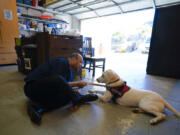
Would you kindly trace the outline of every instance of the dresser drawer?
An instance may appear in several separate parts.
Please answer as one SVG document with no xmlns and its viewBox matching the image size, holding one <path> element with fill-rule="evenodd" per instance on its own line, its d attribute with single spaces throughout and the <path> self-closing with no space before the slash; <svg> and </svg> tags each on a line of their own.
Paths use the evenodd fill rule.
<svg viewBox="0 0 180 135">
<path fill-rule="evenodd" d="M 52 49 L 50 50 L 49 51 L 49 57 L 50 59 L 60 57 L 67 57 L 71 56 L 72 53 L 80 53 L 80 51 L 76 49 Z"/>
<path fill-rule="evenodd" d="M 55 49 L 59 48 L 60 49 L 68 48 L 71 49 L 69 48 L 77 49 L 81 48 L 83 43 L 82 38 L 83 37 L 76 37 L 62 36 L 50 35 L 49 38 L 49 48 Z"/>
</svg>

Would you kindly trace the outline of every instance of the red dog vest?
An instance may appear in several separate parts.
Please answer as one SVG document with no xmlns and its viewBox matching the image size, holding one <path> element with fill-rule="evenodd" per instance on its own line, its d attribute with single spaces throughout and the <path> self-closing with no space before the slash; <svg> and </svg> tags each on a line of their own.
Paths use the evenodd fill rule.
<svg viewBox="0 0 180 135">
<path fill-rule="evenodd" d="M 124 85 L 116 87 L 107 87 L 107 90 L 109 90 L 113 96 L 112 98 L 113 102 L 116 102 L 116 99 L 121 97 L 131 88 L 127 86 L 126 83 Z"/>
</svg>

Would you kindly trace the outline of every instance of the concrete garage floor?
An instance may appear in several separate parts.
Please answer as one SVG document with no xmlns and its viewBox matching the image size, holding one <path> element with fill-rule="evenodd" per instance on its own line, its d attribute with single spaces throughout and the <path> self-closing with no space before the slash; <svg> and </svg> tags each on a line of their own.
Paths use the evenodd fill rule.
<svg viewBox="0 0 180 135">
<path fill-rule="evenodd" d="M 0 135 L 102 135 L 157 135 L 180 135 L 180 118 L 175 117 L 169 110 L 165 110 L 165 113 L 167 116 L 166 120 L 156 125 L 150 125 L 149 120 L 153 117 L 145 114 L 135 114 L 132 112 L 133 108 L 124 107 L 119 105 L 108 103 L 102 103 L 98 101 L 93 102 L 89 104 L 83 105 L 75 112 L 70 112 L 66 107 L 55 110 L 44 115 L 42 119 L 42 126 L 37 126 L 32 123 L 27 115 L 26 110 L 26 103 L 27 99 L 24 95 L 23 90 L 23 81 L 24 77 L 21 73 L 17 72 L 17 68 L 16 64 L 11 66 L 1 66 L 0 69 Z M 180 112 L 180 81 L 175 79 L 146 75 L 145 70 L 145 65 L 141 65 L 147 61 L 147 56 L 143 54 L 143 59 L 139 60 L 140 55 L 129 57 L 123 58 L 127 55 L 124 54 L 118 57 L 118 60 L 113 60 L 113 57 L 117 57 L 116 55 L 107 58 L 106 69 L 110 68 L 115 70 L 124 80 L 126 80 L 128 85 L 135 88 L 142 89 L 150 89 L 157 92 L 161 95 L 174 107 Z M 89 90 L 104 90 L 102 87 L 96 87 L 88 86 L 81 90 L 81 93 L 85 93 Z M 87 71 L 87 76 L 84 80 L 93 81 L 91 75 Z M 100 68 L 96 73 L 96 77 L 101 74 Z"/>
</svg>

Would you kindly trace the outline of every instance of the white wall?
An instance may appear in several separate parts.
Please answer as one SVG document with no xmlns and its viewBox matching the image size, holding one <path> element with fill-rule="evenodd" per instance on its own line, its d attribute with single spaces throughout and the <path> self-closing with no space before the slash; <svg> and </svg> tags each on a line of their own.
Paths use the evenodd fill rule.
<svg viewBox="0 0 180 135">
<path fill-rule="evenodd" d="M 74 29 L 78 29 L 76 30 L 80 31 L 80 19 L 79 21 L 76 17 L 72 16 L 71 19 L 71 24 L 72 24 L 71 28 Z"/>
</svg>

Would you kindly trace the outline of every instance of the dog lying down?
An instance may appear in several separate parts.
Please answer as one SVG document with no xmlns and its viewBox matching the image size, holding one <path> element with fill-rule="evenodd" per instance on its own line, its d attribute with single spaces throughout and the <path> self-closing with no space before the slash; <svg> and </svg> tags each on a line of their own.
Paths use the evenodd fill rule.
<svg viewBox="0 0 180 135">
<path fill-rule="evenodd" d="M 103 102 L 107 102 L 111 100 L 115 101 L 118 104 L 127 106 L 131 106 L 138 107 L 133 111 L 136 112 L 145 112 L 153 114 L 156 117 L 150 120 L 150 124 L 155 124 L 160 121 L 164 119 L 165 119 L 166 115 L 162 113 L 164 111 L 165 107 L 169 109 L 171 111 L 177 116 L 180 117 L 180 113 L 178 112 L 169 104 L 158 94 L 154 92 L 150 91 L 137 90 L 129 87 L 126 84 L 116 73 L 111 70 L 108 70 L 104 72 L 101 77 L 97 78 L 97 81 L 100 83 L 105 83 L 106 85 L 106 90 L 103 95 L 100 95 L 98 94 L 99 99 L 103 101 Z M 89 91 L 91 92 L 102 93 L 102 91 Z"/>
</svg>

